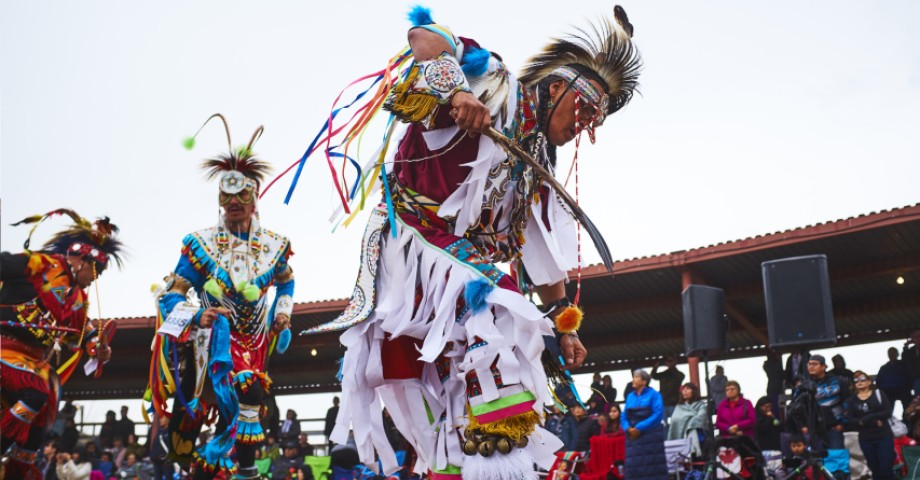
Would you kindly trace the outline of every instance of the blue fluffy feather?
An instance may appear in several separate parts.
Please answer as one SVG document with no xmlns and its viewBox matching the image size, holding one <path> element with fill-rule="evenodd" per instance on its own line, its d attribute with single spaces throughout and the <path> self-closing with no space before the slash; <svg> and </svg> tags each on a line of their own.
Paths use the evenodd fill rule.
<svg viewBox="0 0 920 480">
<path fill-rule="evenodd" d="M 481 278 L 467 283 L 464 292 L 464 298 L 466 305 L 474 314 L 483 311 L 487 306 L 485 299 L 494 288 L 493 284 L 489 281 Z"/>
<path fill-rule="evenodd" d="M 285 329 L 279 334 L 278 341 L 276 345 L 276 351 L 280 354 L 284 354 L 287 350 L 290 344 L 291 336 L 290 329 Z"/>
<path fill-rule="evenodd" d="M 467 77 L 483 75 L 487 71 L 491 54 L 488 50 L 472 46 L 469 46 L 463 55 L 461 68 Z"/>
<path fill-rule="evenodd" d="M 435 23 L 432 18 L 430 9 L 416 4 L 408 13 L 408 18 L 414 27 L 415 26 L 427 25 Z"/>
</svg>

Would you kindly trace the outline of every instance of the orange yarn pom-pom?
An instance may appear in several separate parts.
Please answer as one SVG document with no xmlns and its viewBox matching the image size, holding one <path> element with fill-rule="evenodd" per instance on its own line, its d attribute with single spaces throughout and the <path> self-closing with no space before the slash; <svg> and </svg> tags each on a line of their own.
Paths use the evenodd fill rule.
<svg viewBox="0 0 920 480">
<path fill-rule="evenodd" d="M 580 325 L 584 315 L 582 310 L 578 306 L 570 305 L 555 317 L 555 325 L 557 330 L 562 333 L 571 333 L 577 331 Z"/>
</svg>

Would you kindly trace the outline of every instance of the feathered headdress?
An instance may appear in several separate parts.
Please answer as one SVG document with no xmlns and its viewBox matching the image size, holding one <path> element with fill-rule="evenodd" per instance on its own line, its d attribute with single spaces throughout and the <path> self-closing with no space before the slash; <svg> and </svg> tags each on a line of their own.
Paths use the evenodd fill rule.
<svg viewBox="0 0 920 480">
<path fill-rule="evenodd" d="M 590 29 L 578 29 L 577 34 L 572 34 L 564 38 L 556 39 L 544 48 L 543 52 L 530 59 L 518 79 L 526 85 L 532 86 L 561 67 L 578 64 L 595 72 L 605 85 L 609 100 L 607 114 L 612 114 L 627 104 L 638 87 L 638 78 L 642 64 L 641 56 L 632 41 L 633 28 L 623 8 L 618 5 L 614 7 L 614 21 L 608 18 L 601 19 L 597 24 L 592 24 Z"/>
<path fill-rule="evenodd" d="M 271 170 L 270 164 L 255 157 L 252 151 L 252 147 L 264 131 L 264 127 L 260 126 L 256 129 L 247 145 L 236 149 L 233 148 L 228 124 L 223 115 L 219 113 L 215 113 L 205 121 L 196 134 L 185 141 L 185 147 L 190 150 L 194 147 L 196 137 L 212 119 L 219 118 L 224 125 L 228 146 L 228 153 L 204 161 L 202 167 L 208 180 L 219 178 L 220 190 L 228 194 L 235 194 L 247 188 L 252 188 L 257 192 L 265 177 Z"/>
<path fill-rule="evenodd" d="M 75 222 L 70 227 L 54 234 L 41 250 L 47 253 L 66 255 L 78 255 L 82 257 L 89 257 L 105 267 L 112 258 L 121 269 L 122 263 L 120 254 L 123 244 L 114 236 L 118 231 L 118 227 L 110 222 L 109 217 L 104 217 L 92 222 L 82 217 L 73 210 L 62 208 L 40 215 L 33 215 L 11 225 L 34 224 L 24 244 L 24 249 L 28 251 L 33 233 L 42 222 L 49 218 L 59 215 L 67 215 Z"/>
</svg>

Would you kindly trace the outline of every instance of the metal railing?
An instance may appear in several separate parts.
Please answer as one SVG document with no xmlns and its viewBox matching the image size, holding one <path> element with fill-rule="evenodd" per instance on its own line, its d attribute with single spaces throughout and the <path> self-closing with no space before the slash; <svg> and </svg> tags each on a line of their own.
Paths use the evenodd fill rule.
<svg viewBox="0 0 920 480">
<path fill-rule="evenodd" d="M 301 432 L 308 435 L 309 444 L 314 447 L 316 454 L 328 454 L 327 449 L 327 443 L 323 431 L 325 420 L 324 418 L 308 418 L 297 420 L 301 427 Z M 76 426 L 81 439 L 90 439 L 98 437 L 104 422 L 81 422 L 77 421 Z M 146 445 L 150 426 L 142 421 L 134 422 L 134 431 L 139 443 Z"/>
</svg>

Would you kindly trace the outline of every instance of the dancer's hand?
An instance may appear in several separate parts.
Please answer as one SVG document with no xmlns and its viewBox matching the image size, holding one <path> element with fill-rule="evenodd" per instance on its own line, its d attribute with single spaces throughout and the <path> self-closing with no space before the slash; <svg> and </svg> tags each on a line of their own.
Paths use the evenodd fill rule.
<svg viewBox="0 0 920 480">
<path fill-rule="evenodd" d="M 97 347 L 96 355 L 98 360 L 104 363 L 108 361 L 111 357 L 112 353 L 112 349 L 107 345 L 104 345 Z"/>
<path fill-rule="evenodd" d="M 586 357 L 587 351 L 576 335 L 568 334 L 563 334 L 560 340 L 560 347 L 565 364 L 564 367 L 568 370 L 580 368 Z"/>
<path fill-rule="evenodd" d="M 640 436 L 641 435 L 641 431 L 633 427 L 627 428 L 627 432 L 630 438 L 634 440 Z"/>
<path fill-rule="evenodd" d="M 488 107 L 481 102 L 472 94 L 468 92 L 457 92 L 452 97 L 450 102 L 451 106 L 449 113 L 459 128 L 473 132 L 482 133 L 489 129 L 492 123 Z"/>
<path fill-rule="evenodd" d="M 226 308 L 219 307 L 215 308 L 209 308 L 202 312 L 199 323 L 201 328 L 209 328 L 212 326 L 218 315 L 226 316 L 230 314 L 230 310 Z"/>
<path fill-rule="evenodd" d="M 279 333 L 284 330 L 290 328 L 290 318 L 288 315 L 279 313 L 275 317 L 273 324 L 273 328 L 274 332 Z"/>
</svg>

